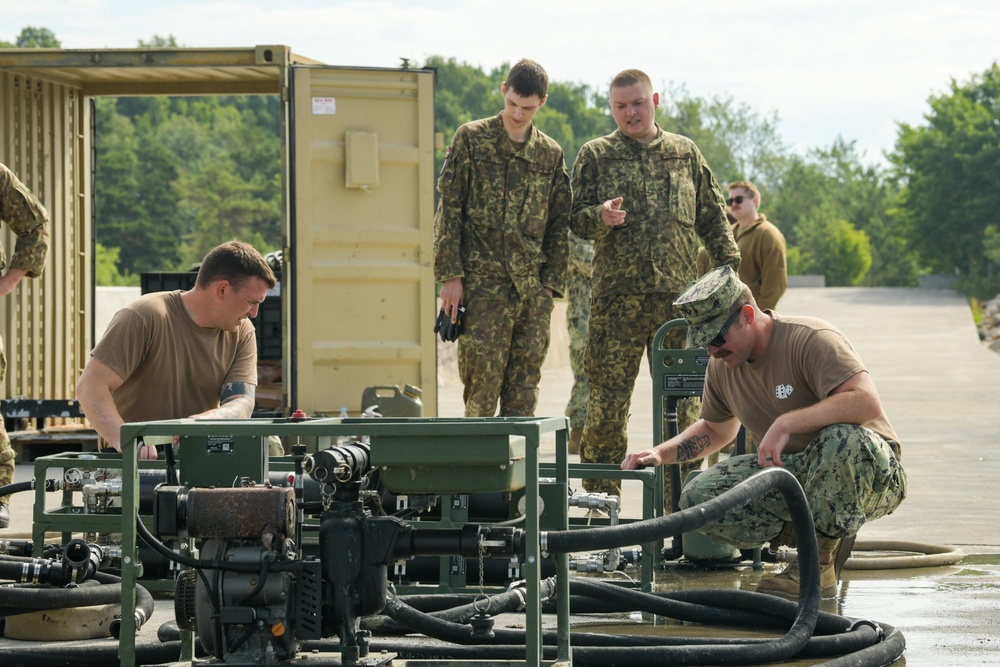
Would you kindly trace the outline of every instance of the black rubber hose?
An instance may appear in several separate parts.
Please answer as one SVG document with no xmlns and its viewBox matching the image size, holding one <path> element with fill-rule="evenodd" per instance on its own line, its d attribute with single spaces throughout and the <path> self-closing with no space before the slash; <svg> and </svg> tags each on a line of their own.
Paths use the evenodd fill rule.
<svg viewBox="0 0 1000 667">
<path fill-rule="evenodd" d="M 138 632 L 146 621 L 152 617 L 154 606 L 154 601 L 152 596 L 146 588 L 137 584 L 135 588 L 136 599 L 134 612 L 135 624 L 135 631 Z M 118 618 L 113 620 L 109 627 L 111 635 L 116 639 L 120 639 L 122 619 Z M 112 575 L 106 575 L 99 573 L 103 577 L 112 577 L 120 583 L 121 579 Z"/>
<path fill-rule="evenodd" d="M 89 545 L 82 539 L 72 539 L 61 551 L 61 558 L 38 558 L 26 556 L 0 555 L 0 579 L 11 581 L 16 583 L 41 584 L 56 587 L 72 584 L 80 584 L 93 577 L 98 570 L 103 556 L 101 548 L 96 545 Z"/>
<path fill-rule="evenodd" d="M 482 598 L 478 595 L 446 596 L 454 600 L 450 607 L 440 607 L 436 610 L 428 612 L 431 616 L 457 624 L 467 624 L 482 611 L 490 616 L 520 611 L 525 605 L 526 593 L 526 585 L 522 584 L 507 591 Z M 401 635 L 410 632 L 409 628 L 385 616 L 374 616 L 361 619 L 362 628 L 380 635 Z M 550 598 L 555 592 L 556 578 L 547 578 L 540 582 L 540 596 L 543 600 Z M 432 598 L 435 596 L 418 596 Z"/>
<path fill-rule="evenodd" d="M 815 534 L 809 505 L 799 482 L 791 473 L 782 468 L 772 467 L 755 474 L 724 493 L 702 504 L 661 517 L 614 526 L 558 531 L 542 532 L 541 537 L 543 551 L 550 553 L 570 553 L 582 551 L 594 551 L 632 545 L 649 543 L 696 529 L 750 503 L 753 499 L 775 489 L 781 492 L 789 508 L 797 539 L 802 547 L 811 541 L 815 543 Z M 816 572 L 818 584 L 818 561 Z"/>
<path fill-rule="evenodd" d="M 32 585 L 11 587 L 0 587 L 0 615 L 11 616 L 47 609 L 57 609 L 109 604 L 121 601 L 121 583 L 105 585 L 83 585 L 71 588 L 61 588 L 41 587 Z"/>
<path fill-rule="evenodd" d="M 0 486 L 0 497 L 9 495 L 20 492 L 33 490 L 35 487 L 35 482 L 34 479 L 31 480 Z"/>
<path fill-rule="evenodd" d="M 817 620 L 820 599 L 818 549 L 811 512 L 803 490 L 797 479 L 785 469 L 773 467 L 757 473 L 719 496 L 699 505 L 665 516 L 624 525 L 543 533 L 541 537 L 542 550 L 552 553 L 566 553 L 578 551 L 590 551 L 651 542 L 696 529 L 750 503 L 755 498 L 776 489 L 782 494 L 789 509 L 800 551 L 800 594 L 795 621 L 784 637 L 749 651 L 751 662 L 777 661 L 791 657 L 803 647 L 812 635 Z M 743 660 L 745 656 L 730 655 L 724 651 L 725 659 Z M 677 656 L 683 661 L 690 658 Z"/>
<path fill-rule="evenodd" d="M 522 646 L 522 658 L 526 632 L 522 630 L 499 628 L 493 629 L 494 637 L 488 640 L 474 635 L 471 627 L 450 622 L 416 610 L 396 599 L 390 598 L 383 613 L 414 631 L 419 632 L 433 638 L 462 645 L 477 645 L 481 646 L 504 645 Z M 574 633 L 573 638 L 574 645 L 605 646 L 660 646 L 677 644 L 683 640 L 672 637 L 644 636 L 628 636 L 594 633 Z M 558 636 L 553 631 L 542 634 L 543 643 L 555 645 Z"/>
<path fill-rule="evenodd" d="M 121 577 L 96 571 L 91 581 L 71 588 L 59 588 L 28 586 L 0 588 L 0 617 L 13 616 L 42 610 L 71 608 L 120 603 L 122 598 Z M 145 587 L 139 585 L 135 586 L 136 600 L 135 618 L 137 631 L 152 615 L 154 607 L 153 597 Z M 116 639 L 120 638 L 121 619 L 116 619 L 109 625 L 109 632 Z"/>
<path fill-rule="evenodd" d="M 30 647 L 8 649 L 4 656 L 4 664 L 31 665 L 31 667 L 92 667 L 96 665 L 116 665 L 120 662 L 118 642 L 112 644 L 102 643 L 88 644 L 84 650 L 75 642 L 71 645 L 37 644 Z M 135 645 L 135 665 L 161 665 L 173 663 L 180 659 L 181 643 L 177 642 Z M 204 652 L 196 644 L 196 652 L 203 656 Z"/>
<path fill-rule="evenodd" d="M 863 624 L 878 627 L 884 638 L 880 642 L 848 655 L 844 655 L 824 663 L 819 667 L 877 667 L 890 664 L 902 656 L 905 650 L 905 638 L 895 627 L 882 623 L 880 627 L 869 621 L 856 621 L 855 625 Z"/>
<path fill-rule="evenodd" d="M 601 581 L 582 578 L 571 578 L 569 584 L 571 593 L 601 600 L 628 604 L 632 610 L 644 611 L 677 620 L 736 627 L 779 627 L 786 630 L 790 623 L 785 619 L 777 619 L 749 611 L 736 610 L 703 605 L 698 603 L 674 599 L 634 590 Z"/>
<path fill-rule="evenodd" d="M 743 610 L 785 619 L 790 624 L 798 612 L 798 604 L 793 601 L 775 596 L 733 589 L 692 589 L 690 590 L 656 594 L 680 601 L 687 601 L 721 608 Z M 820 611 L 817 615 L 817 622 L 813 634 L 837 634 L 847 631 L 850 620 L 838 615 Z"/>
<path fill-rule="evenodd" d="M 573 633 L 574 662 L 581 664 L 608 665 L 645 665 L 674 664 L 690 665 L 713 664 L 756 664 L 770 661 L 758 654 L 776 641 L 769 638 L 717 638 L 667 637 L 644 635 L 614 635 L 590 633 Z M 524 651 L 525 631 L 497 629 L 493 640 L 474 637 L 469 628 L 447 622 L 416 611 L 397 600 L 391 600 L 386 611 L 391 617 L 415 630 L 437 639 L 463 645 L 459 647 L 435 647 L 439 656 L 443 653 L 451 657 L 462 654 L 461 647 L 473 645 L 484 652 L 482 657 L 508 657 Z M 882 639 L 877 624 L 867 621 L 858 622 L 849 627 L 849 619 L 838 617 L 842 634 L 811 638 L 795 658 L 841 656 L 854 652 L 863 653 L 863 661 L 844 665 L 881 665 L 887 663 L 874 661 L 885 656 L 897 657 L 902 652 L 899 644 L 883 650 L 870 650 Z M 372 649 L 406 653 L 412 652 L 414 646 L 398 647 L 372 643 Z M 555 646 L 557 633 L 547 632 L 542 635 L 543 646 Z M 726 653 L 737 653 L 737 657 L 722 655 Z M 766 597 L 759 594 L 748 595 Z"/>
</svg>

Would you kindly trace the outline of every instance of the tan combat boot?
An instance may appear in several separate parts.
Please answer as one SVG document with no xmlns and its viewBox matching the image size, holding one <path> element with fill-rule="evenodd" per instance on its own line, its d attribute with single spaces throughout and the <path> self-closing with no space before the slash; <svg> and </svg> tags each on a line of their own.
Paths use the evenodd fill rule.
<svg viewBox="0 0 1000 667">
<path fill-rule="evenodd" d="M 568 454 L 579 454 L 583 430 L 582 428 L 572 428 L 571 430 L 567 448 Z"/>
<path fill-rule="evenodd" d="M 849 556 L 854 543 L 854 537 L 842 539 L 828 537 L 817 533 L 819 552 L 821 598 L 831 598 L 836 596 L 842 566 Z M 784 595 L 788 597 L 799 597 L 800 573 L 798 559 L 785 568 L 781 573 L 762 580 L 758 586 L 758 592 Z"/>
</svg>

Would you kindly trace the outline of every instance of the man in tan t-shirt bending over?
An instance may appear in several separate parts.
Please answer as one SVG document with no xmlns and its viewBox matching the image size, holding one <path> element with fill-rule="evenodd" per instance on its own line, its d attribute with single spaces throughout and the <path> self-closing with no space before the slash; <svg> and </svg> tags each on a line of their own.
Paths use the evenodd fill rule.
<svg viewBox="0 0 1000 667">
<path fill-rule="evenodd" d="M 818 540 L 822 595 L 829 598 L 836 594 L 840 566 L 850 550 L 840 548 L 850 543 L 863 524 L 892 512 L 906 496 L 906 476 L 900 464 L 901 445 L 884 412 L 874 382 L 844 334 L 829 323 L 814 317 L 793 317 L 759 309 L 751 293 L 728 266 L 713 269 L 685 289 L 674 302 L 675 309 L 688 321 L 688 347 L 705 348 L 711 357 L 706 371 L 700 419 L 679 435 L 649 450 L 628 455 L 620 466 L 626 469 L 700 459 L 731 442 L 742 422 L 758 445 L 758 453 L 726 458 L 693 479 L 681 492 L 682 509 L 708 501 L 771 465 L 787 468 L 801 483 L 813 515 Z M 704 533 L 745 550 L 770 542 L 772 548 L 788 532 L 789 509 L 781 496 L 771 492 L 701 528 Z M 794 596 L 799 594 L 798 561 L 782 573 L 762 580 L 757 590 Z"/>
<path fill-rule="evenodd" d="M 121 452 L 120 429 L 123 423 L 186 418 L 217 419 L 250 417 L 254 407 L 257 378 L 257 354 L 254 328 L 249 319 L 255 316 L 269 289 L 277 284 L 273 272 L 259 252 L 250 245 L 234 240 L 218 246 L 205 255 L 192 290 L 152 293 L 140 297 L 116 313 L 79 379 L 76 393 L 84 412 L 103 440 L 103 447 Z M 156 458 L 155 449 L 144 447 L 140 458 Z"/>
</svg>

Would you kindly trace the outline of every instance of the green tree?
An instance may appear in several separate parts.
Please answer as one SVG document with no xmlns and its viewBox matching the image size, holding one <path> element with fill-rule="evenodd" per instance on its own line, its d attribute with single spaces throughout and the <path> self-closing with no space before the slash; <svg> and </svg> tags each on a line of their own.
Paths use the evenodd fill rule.
<svg viewBox="0 0 1000 667">
<path fill-rule="evenodd" d="M 134 272 L 135 260 L 143 251 L 135 232 L 145 215 L 140 203 L 138 179 L 139 163 L 138 155 L 139 139 L 131 120 L 117 113 L 113 98 L 100 98 L 95 101 L 97 136 L 95 170 L 95 205 L 93 214 L 98 242 L 109 248 L 114 247 L 126 250 L 125 255 L 120 257 L 123 272 Z"/>
<path fill-rule="evenodd" d="M 458 127 L 467 122 L 496 115 L 503 109 L 504 102 L 499 88 L 510 67 L 506 62 L 487 73 L 481 68 L 439 56 L 430 56 L 423 67 L 436 71 L 435 94 L 435 132 L 442 137 L 444 145 L 448 145 Z M 581 145 L 592 138 L 606 134 L 614 129 L 614 124 L 609 115 L 606 96 L 594 91 L 587 85 L 550 81 L 547 102 L 538 112 L 534 120 L 537 127 L 556 140 L 564 150 L 567 164 L 570 168 Z M 445 152 L 443 148 L 436 153 L 436 172 L 440 170 Z"/>
<path fill-rule="evenodd" d="M 49 29 L 45 28 L 28 26 L 22 29 L 16 40 L 16 47 L 21 48 L 61 48 L 61 43 Z"/>
<path fill-rule="evenodd" d="M 155 35 L 148 41 L 138 40 L 138 48 L 148 49 L 157 48 L 175 48 L 180 46 L 177 42 L 176 38 L 172 35 L 165 36 Z"/>
<path fill-rule="evenodd" d="M 122 276 L 118 268 L 120 250 L 116 247 L 107 248 L 98 242 L 95 248 L 95 281 L 98 286 L 140 286 L 140 276 L 127 273 Z"/>
<path fill-rule="evenodd" d="M 800 269 L 805 273 L 814 273 L 825 274 L 827 286 L 854 286 L 860 284 L 871 266 L 872 260 L 870 240 L 865 232 L 857 229 L 845 220 L 819 216 L 805 220 L 799 231 L 800 235 L 799 254 L 795 260 L 801 263 Z"/>
<path fill-rule="evenodd" d="M 830 148 L 813 150 L 811 154 L 827 180 L 824 186 L 840 217 L 867 234 L 871 242 L 872 264 L 865 282 L 870 285 L 899 286 L 913 286 L 917 284 L 918 266 L 916 253 L 910 248 L 902 222 L 897 214 L 900 189 L 896 175 L 890 170 L 875 164 L 864 164 L 863 157 L 857 153 L 855 142 L 838 138 Z"/>
<path fill-rule="evenodd" d="M 783 158 L 789 151 L 777 133 L 778 118 L 776 112 L 764 117 L 746 104 L 739 104 L 730 96 L 717 96 L 707 99 L 692 97 L 684 86 L 671 85 L 661 94 L 657 120 L 664 130 L 687 136 L 697 144 L 717 179 L 723 184 L 738 180 L 751 180 L 764 194 L 776 187 Z"/>
<path fill-rule="evenodd" d="M 900 214 L 905 223 L 907 237 L 923 265 L 935 271 L 958 274 L 961 282 L 973 295 L 988 298 L 1000 289 L 995 270 L 996 264 L 988 257 L 984 241 L 987 228 L 996 222 L 996 213 L 1000 206 L 1000 191 L 996 186 L 1000 176 L 1000 68 L 995 62 L 990 68 L 962 83 L 952 80 L 949 93 L 929 98 L 930 112 L 925 116 L 926 126 L 901 125 L 892 159 L 905 186 L 900 203 Z"/>
<path fill-rule="evenodd" d="M 567 165 L 570 169 L 582 145 L 591 139 L 608 134 L 615 129 L 615 124 L 610 114 L 607 95 L 595 91 L 585 84 L 550 82 L 547 103 L 536 115 L 536 123 L 540 129 L 558 141 L 564 150 Z M 554 126 L 556 119 L 567 128 L 563 130 Z"/>
</svg>

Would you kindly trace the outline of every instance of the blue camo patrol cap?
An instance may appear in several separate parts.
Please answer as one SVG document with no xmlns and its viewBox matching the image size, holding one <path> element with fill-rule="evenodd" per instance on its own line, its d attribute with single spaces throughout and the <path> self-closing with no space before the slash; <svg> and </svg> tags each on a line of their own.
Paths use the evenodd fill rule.
<svg viewBox="0 0 1000 667">
<path fill-rule="evenodd" d="M 687 348 L 705 347 L 721 330 L 728 318 L 730 309 L 744 291 L 744 286 L 731 266 L 726 265 L 714 268 L 695 281 L 689 284 L 673 303 L 678 314 L 688 322 Z"/>
</svg>

